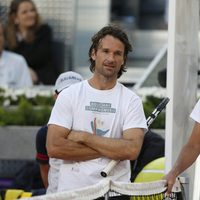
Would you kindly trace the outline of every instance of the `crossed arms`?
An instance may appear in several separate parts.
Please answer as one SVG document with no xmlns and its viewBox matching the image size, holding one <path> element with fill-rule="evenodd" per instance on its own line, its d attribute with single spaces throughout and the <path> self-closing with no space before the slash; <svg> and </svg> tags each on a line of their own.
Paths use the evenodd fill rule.
<svg viewBox="0 0 200 200">
<path fill-rule="evenodd" d="M 136 159 L 139 154 L 140 150 L 142 146 L 144 135 L 144 130 L 140 128 L 134 128 L 128 129 L 123 132 L 123 138 L 110 138 L 98 136 L 84 131 L 78 131 L 70 130 L 60 126 L 52 124 L 48 126 L 47 143 L 47 149 L 49 157 L 52 157 L 65 160 L 84 161 L 93 159 L 101 157 L 105 157 L 116 160 L 132 160 Z"/>
</svg>

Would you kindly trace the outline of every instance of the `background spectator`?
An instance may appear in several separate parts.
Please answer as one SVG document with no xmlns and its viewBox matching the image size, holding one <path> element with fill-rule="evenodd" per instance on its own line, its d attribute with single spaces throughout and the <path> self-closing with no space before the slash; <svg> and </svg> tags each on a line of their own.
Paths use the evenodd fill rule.
<svg viewBox="0 0 200 200">
<path fill-rule="evenodd" d="M 32 82 L 28 68 L 27 64 L 24 58 L 20 55 L 7 51 L 4 50 L 4 38 L 3 27 L 0 21 L 0 87 L 20 88 L 24 87 L 28 87 L 32 86 Z"/>
<path fill-rule="evenodd" d="M 48 184 L 48 174 L 50 165 L 49 164 L 49 158 L 47 153 L 46 144 L 47 133 L 48 129 L 47 125 L 45 125 L 38 130 L 36 137 L 36 159 L 38 162 L 40 167 L 40 171 L 41 175 L 45 188 L 47 188 Z M 56 81 L 55 86 L 55 98 L 57 98 L 58 94 L 64 89 L 68 87 L 73 84 L 74 84 L 84 80 L 83 79 L 81 75 L 77 73 L 72 71 L 68 71 L 61 74 L 59 76 Z M 61 160 L 57 159 L 51 159 L 51 172 L 54 171 L 54 173 L 58 172 L 61 162 Z"/>
<path fill-rule="evenodd" d="M 42 24 L 39 14 L 33 1 L 29 0 L 13 0 L 10 5 L 7 24 L 6 29 L 7 48 L 10 50 L 20 54 L 24 56 L 29 66 L 33 82 L 36 84 L 40 83 L 47 84 L 54 84 L 56 76 L 55 69 L 53 64 L 52 41 L 52 32 L 50 27 L 46 24 Z"/>
</svg>

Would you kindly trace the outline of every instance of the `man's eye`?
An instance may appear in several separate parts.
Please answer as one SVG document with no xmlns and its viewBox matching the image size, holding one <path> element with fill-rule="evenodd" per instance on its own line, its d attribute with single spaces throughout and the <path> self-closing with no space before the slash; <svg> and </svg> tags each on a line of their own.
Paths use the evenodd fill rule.
<svg viewBox="0 0 200 200">
<path fill-rule="evenodd" d="M 122 56 L 122 54 L 123 53 L 119 52 L 114 53 L 119 56 Z"/>
<path fill-rule="evenodd" d="M 104 53 L 108 53 L 110 51 L 107 50 L 103 50 Z"/>
</svg>

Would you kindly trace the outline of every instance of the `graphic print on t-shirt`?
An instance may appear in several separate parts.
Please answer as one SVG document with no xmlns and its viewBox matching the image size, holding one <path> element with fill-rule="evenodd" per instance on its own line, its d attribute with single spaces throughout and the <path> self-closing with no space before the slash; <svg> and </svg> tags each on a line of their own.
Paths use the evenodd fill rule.
<svg viewBox="0 0 200 200">
<path fill-rule="evenodd" d="M 91 111 L 97 113 L 102 113 L 106 114 L 111 113 L 116 113 L 116 109 L 112 107 L 111 103 L 94 102 L 90 102 L 90 104 L 89 106 L 85 106 L 85 110 L 87 111 Z M 93 133 L 97 135 L 102 136 L 106 134 L 109 130 L 109 129 L 104 130 L 103 128 L 104 124 L 104 122 L 96 117 L 90 122 L 90 123 Z"/>
<path fill-rule="evenodd" d="M 102 113 L 116 113 L 116 109 L 111 107 L 111 103 L 107 103 L 95 102 L 90 102 L 90 105 L 89 106 L 85 106 L 85 110 L 88 111 L 94 111 Z"/>
<path fill-rule="evenodd" d="M 101 126 L 100 127 L 104 124 L 103 123 L 101 120 L 97 120 L 95 117 L 93 122 L 92 120 L 91 123 L 90 122 L 92 130 L 95 135 L 102 136 L 106 134 L 109 130 L 110 129 L 103 131 L 105 130 L 101 130 L 101 129 L 97 127 Z"/>
</svg>

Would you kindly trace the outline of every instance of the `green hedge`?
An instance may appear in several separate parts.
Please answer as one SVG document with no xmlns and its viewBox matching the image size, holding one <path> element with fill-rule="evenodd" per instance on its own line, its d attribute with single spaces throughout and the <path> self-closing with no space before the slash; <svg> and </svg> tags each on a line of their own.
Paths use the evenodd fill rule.
<svg viewBox="0 0 200 200">
<path fill-rule="evenodd" d="M 34 126 L 39 125 L 43 125 L 47 123 L 49 118 L 52 106 L 48 105 L 44 105 L 36 107 L 34 106 L 29 102 L 25 99 L 20 99 L 19 104 L 17 107 L 12 107 L 6 108 L 0 107 L 0 124 L 1 126 L 10 125 L 20 125 L 25 126 L 29 125 Z"/>
<path fill-rule="evenodd" d="M 15 100 L 8 98 L 10 102 L 10 106 L 7 107 L 3 106 L 3 102 L 6 100 L 1 97 L 0 100 L 0 126 L 11 125 L 32 125 L 30 126 L 39 125 L 37 126 L 43 125 L 47 123 L 51 112 L 52 107 L 54 103 L 53 97 L 36 96 L 35 98 L 30 98 L 28 99 L 24 97 L 26 96 L 20 96 Z M 143 102 L 145 114 L 147 118 L 151 113 L 162 100 L 163 99 L 152 96 L 147 96 L 145 102 Z M 165 113 L 166 112 L 162 111 L 154 122 L 152 123 L 151 128 L 157 128 L 161 129 L 165 128 Z"/>
</svg>

